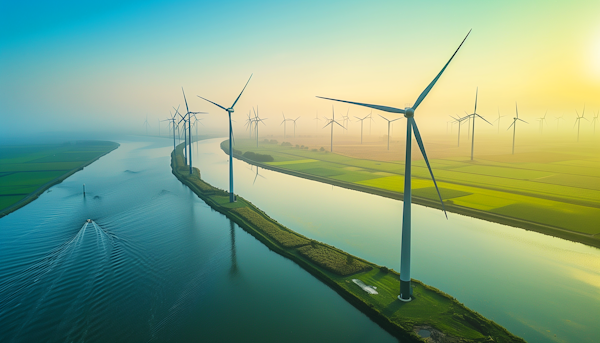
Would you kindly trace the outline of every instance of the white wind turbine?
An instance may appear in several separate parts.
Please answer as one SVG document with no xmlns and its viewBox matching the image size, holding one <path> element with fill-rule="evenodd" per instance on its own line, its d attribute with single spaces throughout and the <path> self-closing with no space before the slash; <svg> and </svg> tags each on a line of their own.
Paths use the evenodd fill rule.
<svg viewBox="0 0 600 343">
<path fill-rule="evenodd" d="M 414 129 L 415 138 L 429 170 L 445 213 L 444 205 L 431 169 L 419 131 L 414 117 L 415 111 L 428 94 L 439 79 L 462 45 L 470 33 L 470 31 L 442 69 L 420 95 L 412 107 L 406 107 L 403 109 L 385 106 L 354 102 L 328 98 L 322 98 L 325 99 L 348 103 L 371 108 L 392 113 L 402 113 L 407 119 L 406 153 L 405 166 L 403 210 L 402 232 L 401 255 L 400 290 L 400 295 L 397 297 L 402 301 L 410 301 L 412 293 L 410 272 L 411 228 L 411 153 L 412 133 Z"/>
</svg>

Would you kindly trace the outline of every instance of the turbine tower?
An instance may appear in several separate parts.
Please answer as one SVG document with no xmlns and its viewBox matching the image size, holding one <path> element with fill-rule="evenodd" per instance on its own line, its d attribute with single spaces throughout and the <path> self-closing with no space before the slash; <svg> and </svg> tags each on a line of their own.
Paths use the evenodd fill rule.
<svg viewBox="0 0 600 343">
<path fill-rule="evenodd" d="M 235 202 L 235 199 L 233 185 L 233 155 L 232 132 L 231 115 L 234 111 L 234 106 L 238 101 L 250 80 L 252 76 L 252 74 L 244 87 L 230 108 L 226 108 L 220 105 L 205 98 L 198 96 L 198 97 L 211 103 L 226 111 L 228 113 L 229 121 L 229 158 L 230 164 L 229 162 L 230 182 L 230 202 Z"/>
<path fill-rule="evenodd" d="M 539 121 L 540 125 L 540 134 L 543 134 L 543 125 L 546 120 L 547 111 L 546 111 L 544 116 L 537 119 Z"/>
<path fill-rule="evenodd" d="M 146 114 L 146 118 L 143 124 L 144 126 L 145 124 L 146 130 L 146 135 L 148 135 L 148 127 L 149 123 L 148 122 L 147 116 Z"/>
<path fill-rule="evenodd" d="M 438 194 L 443 210 L 447 217 L 442 199 L 426 155 L 425 149 L 414 117 L 415 111 L 428 94 L 445 70 L 459 50 L 469 35 L 471 31 L 469 32 L 451 57 L 442 69 L 420 95 L 413 106 L 402 109 L 392 107 L 368 104 L 328 98 L 323 98 L 330 100 L 343 102 L 371 108 L 392 113 L 402 113 L 407 119 L 406 151 L 405 168 L 402 231 L 401 256 L 400 291 L 399 299 L 406 302 L 411 300 L 412 291 L 411 284 L 410 268 L 411 230 L 411 154 L 412 130 L 414 129 L 415 138 L 427 165 Z"/>
<path fill-rule="evenodd" d="M 360 118 L 355 116 L 355 118 L 357 118 L 361 123 L 361 144 L 363 144 L 363 124 L 365 119 L 369 118 L 369 117 L 371 114 L 368 115 L 363 118 Z"/>
<path fill-rule="evenodd" d="M 162 121 L 168 121 L 169 127 L 172 125 L 173 134 L 173 138 L 174 150 L 176 149 L 175 138 L 175 123 L 176 117 L 170 111 L 171 116 L 172 117 Z"/>
<path fill-rule="evenodd" d="M 468 118 L 467 116 L 463 117 L 462 118 L 457 116 L 457 118 L 450 116 L 450 117 L 454 119 L 457 124 L 458 122 L 458 140 L 457 145 L 459 148 L 460 144 L 460 136 L 461 126 L 465 120 L 469 119 Z"/>
<path fill-rule="evenodd" d="M 528 124 L 527 122 L 521 119 L 520 118 L 519 120 L 517 102 L 516 105 L 516 117 L 513 118 L 513 122 L 511 124 L 508 128 L 507 130 L 511 128 L 510 127 L 513 127 L 513 136 L 512 153 L 514 156 L 515 141 L 516 129 L 516 125 L 517 121 L 521 121 L 527 124 Z"/>
<path fill-rule="evenodd" d="M 387 150 L 389 150 L 390 138 L 390 127 L 391 123 L 400 119 L 402 119 L 403 118 L 399 118 L 391 120 L 390 120 L 385 117 L 382 116 L 382 115 L 378 115 L 382 118 L 387 121 L 388 135 L 387 146 Z"/>
<path fill-rule="evenodd" d="M 280 127 L 283 123 L 284 129 L 284 140 L 286 137 L 286 123 L 287 121 L 291 121 L 291 119 L 286 119 L 284 114 L 282 111 L 283 120 L 280 124 Z"/>
<path fill-rule="evenodd" d="M 474 149 L 474 137 L 475 123 L 475 119 L 478 117 L 482 119 L 488 123 L 493 126 L 491 123 L 484 118 L 478 114 L 476 113 L 478 94 L 478 89 L 477 87 L 476 93 L 475 104 L 473 113 L 468 115 L 469 118 L 473 117 L 472 118 L 472 131 L 471 138 L 472 142 L 471 149 L 471 161 L 473 161 Z"/>
<path fill-rule="evenodd" d="M 581 119 L 588 121 L 587 118 L 584 118 L 585 109 L 585 105 L 581 116 L 580 117 L 578 113 L 576 110 L 577 116 L 574 127 L 576 124 L 578 129 L 577 132 L 577 142 L 579 142 L 580 124 Z"/>
<path fill-rule="evenodd" d="M 559 124 L 560 120 L 564 120 L 565 119 L 561 116 L 559 117 L 555 117 L 557 122 L 557 132 L 559 129 Z"/>
<path fill-rule="evenodd" d="M 333 116 L 331 120 L 330 121 L 327 117 L 326 120 L 328 120 L 327 124 L 322 128 L 324 128 L 330 125 L 331 125 L 331 137 L 330 150 L 332 153 L 332 149 L 333 143 L 332 145 L 333 139 L 333 131 L 334 123 L 345 129 L 345 127 L 335 120 L 335 117 L 334 108 L 332 104 L 332 114 Z"/>
<path fill-rule="evenodd" d="M 255 112 L 253 108 L 253 110 L 255 115 L 254 122 L 255 127 L 256 143 L 256 147 L 258 148 L 259 141 L 258 138 L 258 127 L 259 122 L 266 126 L 266 125 L 263 121 L 268 119 L 269 118 L 265 118 L 263 119 L 258 116 L 258 105 Z"/>
<path fill-rule="evenodd" d="M 296 122 L 300 117 L 295 118 L 297 119 L 289 119 L 289 121 L 292 121 L 294 125 L 293 124 L 294 132 L 294 138 L 296 137 L 295 134 Z"/>
<path fill-rule="evenodd" d="M 500 131 L 500 118 L 504 117 L 505 116 L 501 116 L 499 111 L 499 107 L 498 110 L 498 117 L 495 121 L 494 119 L 494 124 L 497 120 L 498 124 L 497 122 L 498 128 L 498 134 Z"/>
</svg>

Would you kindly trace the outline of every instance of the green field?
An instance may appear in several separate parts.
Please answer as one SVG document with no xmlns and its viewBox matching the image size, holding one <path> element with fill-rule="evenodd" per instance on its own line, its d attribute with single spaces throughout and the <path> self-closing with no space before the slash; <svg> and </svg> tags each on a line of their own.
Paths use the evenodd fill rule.
<svg viewBox="0 0 600 343">
<path fill-rule="evenodd" d="M 526 227 L 532 223 L 585 237 L 587 244 L 600 245 L 600 164 L 600 156 L 590 151 L 578 154 L 557 153 L 539 154 L 524 154 L 515 158 L 504 156 L 485 156 L 474 162 L 461 158 L 447 157 L 430 160 L 443 199 L 449 210 L 464 213 L 472 209 L 469 215 L 485 217 L 485 219 L 504 217 L 515 221 L 511 225 Z M 305 175 L 361 187 L 396 192 L 400 195 L 403 191 L 404 163 L 395 161 L 391 162 L 355 158 L 327 152 L 315 151 L 261 142 L 259 149 L 251 140 L 238 140 L 235 148 L 244 152 L 249 151 L 273 156 L 274 162 L 264 163 L 281 171 L 301 172 Z M 415 202 L 419 202 L 419 198 L 431 200 L 439 199 L 423 159 L 413 162 L 413 176 L 412 185 Z"/>
<path fill-rule="evenodd" d="M 450 296 L 417 280 L 413 280 L 413 301 L 406 303 L 397 299 L 400 286 L 398 273 L 354 256 L 336 248 L 301 235 L 278 223 L 242 197 L 237 197 L 237 202 L 229 203 L 228 192 L 216 188 L 203 181 L 197 168 L 192 177 L 188 173 L 188 167 L 183 165 L 182 150 L 182 143 L 172 155 L 172 169 L 177 178 L 189 187 L 212 208 L 224 214 L 235 222 L 272 250 L 293 261 L 322 281 L 387 330 L 404 342 L 423 342 L 416 334 L 421 329 L 426 329 L 437 335 L 445 335 L 449 342 L 525 342 L 499 325 L 466 307 Z M 375 286 L 378 294 L 369 294 L 355 283 L 353 279 L 358 279 L 371 286 Z M 327 171 L 325 167 L 307 168 L 323 175 L 329 175 L 345 168 L 339 168 Z M 303 162 L 283 165 L 310 165 L 314 162 Z M 423 188 L 427 194 L 432 191 L 428 188 Z M 458 196 L 463 193 L 451 193 Z"/>
<path fill-rule="evenodd" d="M 6 214 L 37 194 L 41 190 L 91 162 L 115 148 L 119 145 L 113 142 L 95 141 L 79 141 L 62 144 L 0 146 L 0 214 Z"/>
</svg>

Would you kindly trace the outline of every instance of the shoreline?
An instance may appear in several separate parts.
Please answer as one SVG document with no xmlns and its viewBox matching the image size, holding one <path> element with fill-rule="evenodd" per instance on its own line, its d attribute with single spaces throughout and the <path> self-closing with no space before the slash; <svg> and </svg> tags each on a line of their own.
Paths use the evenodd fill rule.
<svg viewBox="0 0 600 343">
<path fill-rule="evenodd" d="M 498 324 L 469 309 L 452 297 L 441 291 L 413 279 L 414 300 L 409 303 L 401 303 L 396 297 L 399 286 L 399 273 L 349 254 L 332 246 L 312 240 L 295 232 L 280 224 L 254 205 L 241 197 L 237 197 L 237 203 L 228 203 L 228 192 L 214 187 L 202 180 L 200 170 L 195 167 L 193 175 L 189 176 L 182 155 L 183 147 L 181 143 L 171 155 L 171 168 L 174 175 L 212 208 L 234 221 L 239 226 L 273 251 L 284 257 L 288 258 L 327 285 L 347 301 L 396 338 L 412 342 L 421 342 L 425 340 L 417 335 L 419 329 L 426 327 L 432 332 L 428 342 L 485 342 L 492 336 L 496 342 L 525 342 L 520 338 L 515 336 Z M 326 250 L 331 254 L 338 255 L 345 260 L 344 264 L 360 264 L 366 266 L 359 271 L 341 275 L 320 264 L 318 260 L 302 252 L 306 250 L 318 250 L 322 251 Z M 361 277 L 371 284 L 376 284 L 379 295 L 371 296 L 349 280 Z M 276 236 L 282 232 L 297 239 L 298 245 L 285 245 L 291 240 L 281 240 Z M 264 230 L 266 225 L 277 226 L 280 231 L 276 232 Z M 411 315 L 416 312 L 431 311 L 425 316 Z"/>
<path fill-rule="evenodd" d="M 71 170 L 64 174 L 42 185 L 37 189 L 16 203 L 0 211 L 0 218 L 1 218 L 17 210 L 35 200 L 42 194 L 51 187 L 55 185 L 60 183 L 72 175 L 88 166 L 102 157 L 115 150 L 121 145 L 115 142 L 110 143 L 114 143 L 114 147 L 106 152 L 76 168 Z"/>
<path fill-rule="evenodd" d="M 446 211 L 495 223 L 540 233 L 549 236 L 560 238 L 598 248 L 600 248 L 600 235 L 589 235 L 547 225 L 516 218 L 505 216 L 498 214 L 455 205 L 445 200 L 444 204 Z M 391 191 L 333 179 L 283 168 L 255 161 L 234 153 L 235 158 L 258 167 L 314 181 L 324 183 L 343 188 L 402 201 L 403 199 L 403 193 Z M 411 203 L 441 210 L 442 208 L 439 201 L 420 197 L 413 195 Z M 223 144 L 228 141 L 222 141 L 220 147 L 228 155 L 228 150 L 223 148 Z"/>
</svg>

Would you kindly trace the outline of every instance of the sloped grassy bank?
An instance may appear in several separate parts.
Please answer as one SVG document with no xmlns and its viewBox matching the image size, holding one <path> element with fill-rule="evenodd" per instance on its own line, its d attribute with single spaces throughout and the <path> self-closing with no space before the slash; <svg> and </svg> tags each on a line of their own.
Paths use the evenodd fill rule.
<svg viewBox="0 0 600 343">
<path fill-rule="evenodd" d="M 450 296 L 417 280 L 413 280 L 413 301 L 405 303 L 398 300 L 399 276 L 396 272 L 349 254 L 332 246 L 310 239 L 291 230 L 277 222 L 245 199 L 238 197 L 236 203 L 229 203 L 229 193 L 203 181 L 199 170 L 194 167 L 194 173 L 190 176 L 183 159 L 183 145 L 179 145 L 172 154 L 171 165 L 173 174 L 183 183 L 189 187 L 213 209 L 225 215 L 272 250 L 292 260 L 330 287 L 386 330 L 404 342 L 417 342 L 424 341 L 416 333 L 422 329 L 430 331 L 429 342 L 524 342 L 524 340 L 513 335 L 504 328 L 469 309 Z M 351 280 L 358 279 L 369 285 L 375 286 L 378 294 L 369 294 Z"/>
</svg>

